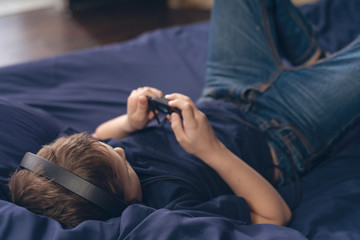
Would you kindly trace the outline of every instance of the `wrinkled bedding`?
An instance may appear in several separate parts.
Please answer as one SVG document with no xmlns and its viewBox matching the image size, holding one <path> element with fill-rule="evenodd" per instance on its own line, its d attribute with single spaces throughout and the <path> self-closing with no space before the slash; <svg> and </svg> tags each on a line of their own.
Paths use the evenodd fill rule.
<svg viewBox="0 0 360 240">
<path fill-rule="evenodd" d="M 0 70 L 0 182 L 6 184 L 10 173 L 17 168 L 19 162 L 26 151 L 36 152 L 41 146 L 56 138 L 61 132 L 70 127 L 78 131 L 92 132 L 98 124 L 125 112 L 127 96 L 132 89 L 146 85 L 161 89 L 164 93 L 179 92 L 186 94 L 196 100 L 200 94 L 204 81 L 208 31 L 208 23 L 204 22 L 191 25 L 168 28 L 147 33 L 131 41 L 74 52 L 38 61 L 2 68 Z M 0 212 L 0 239 L 143 239 L 243 239 L 360 239 L 360 164 L 360 125 L 355 125 L 329 152 L 326 160 L 307 176 L 303 177 L 297 187 L 302 190 L 294 192 L 291 186 L 285 186 L 278 189 L 290 205 L 295 200 L 300 200 L 298 207 L 294 211 L 293 219 L 288 227 L 269 225 L 244 225 L 239 221 L 203 211 L 155 209 L 137 204 L 128 207 L 121 217 L 111 219 L 105 222 L 97 221 L 87 221 L 72 229 L 64 229 L 55 220 L 34 214 L 8 201 L 5 187 L 1 189 Z M 349 43 L 358 35 L 360 28 L 360 2 L 356 0 L 328 0 L 300 8 L 304 13 L 318 28 L 321 47 L 327 51 L 334 52 Z"/>
</svg>

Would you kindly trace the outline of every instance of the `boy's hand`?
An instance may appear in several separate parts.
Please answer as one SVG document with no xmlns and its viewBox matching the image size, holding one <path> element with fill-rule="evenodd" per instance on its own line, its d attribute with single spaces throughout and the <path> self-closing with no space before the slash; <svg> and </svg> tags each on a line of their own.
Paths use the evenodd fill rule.
<svg viewBox="0 0 360 240">
<path fill-rule="evenodd" d="M 148 124 L 148 122 L 154 118 L 154 114 L 149 110 L 148 102 L 146 96 L 155 97 L 162 97 L 162 92 L 156 88 L 148 87 L 142 87 L 132 91 L 128 98 L 127 103 L 127 114 L 128 122 L 131 128 L 131 131 L 134 131 L 142 129 Z"/>
<path fill-rule="evenodd" d="M 212 153 L 213 151 L 217 151 L 222 144 L 215 135 L 213 130 L 207 119 L 206 115 L 204 113 L 197 109 L 192 100 L 188 97 L 177 93 L 167 95 L 164 97 L 172 101 L 168 102 L 170 106 L 179 108 L 182 112 L 183 122 L 177 113 L 172 113 L 169 118 L 171 122 L 171 126 L 173 130 L 177 140 L 184 150 L 191 154 L 195 155 L 201 159 L 205 159 L 207 155 Z"/>
</svg>

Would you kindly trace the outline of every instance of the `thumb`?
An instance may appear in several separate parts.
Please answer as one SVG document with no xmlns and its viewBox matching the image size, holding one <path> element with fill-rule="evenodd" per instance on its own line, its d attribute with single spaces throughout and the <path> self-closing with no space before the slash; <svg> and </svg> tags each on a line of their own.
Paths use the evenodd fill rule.
<svg viewBox="0 0 360 240">
<path fill-rule="evenodd" d="M 139 104 L 138 105 L 137 107 L 139 111 L 140 110 L 143 111 L 143 110 L 147 110 L 148 106 L 148 102 L 146 97 L 144 96 L 140 96 L 138 99 Z"/>
</svg>

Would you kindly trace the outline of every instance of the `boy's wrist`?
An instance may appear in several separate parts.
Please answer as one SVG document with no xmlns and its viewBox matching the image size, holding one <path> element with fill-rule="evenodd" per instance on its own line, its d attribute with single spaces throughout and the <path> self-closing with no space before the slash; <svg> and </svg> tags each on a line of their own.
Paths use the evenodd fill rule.
<svg viewBox="0 0 360 240">
<path fill-rule="evenodd" d="M 219 159 L 219 156 L 223 155 L 227 150 L 226 146 L 221 143 L 223 142 L 219 141 L 218 142 L 211 147 L 212 148 L 207 149 L 207 151 L 203 151 L 202 153 L 196 154 L 196 156 L 206 163 L 211 166 Z"/>
<path fill-rule="evenodd" d="M 125 116 L 124 114 L 123 123 L 123 129 L 124 133 L 129 134 L 130 134 L 136 131 L 137 129 L 132 125 L 130 120 L 127 114 Z"/>
</svg>

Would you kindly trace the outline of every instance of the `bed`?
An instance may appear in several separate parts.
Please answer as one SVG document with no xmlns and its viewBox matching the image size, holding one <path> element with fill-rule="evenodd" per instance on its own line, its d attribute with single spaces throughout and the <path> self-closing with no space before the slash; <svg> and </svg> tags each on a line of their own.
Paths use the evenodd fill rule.
<svg viewBox="0 0 360 240">
<path fill-rule="evenodd" d="M 51 141 L 65 131 L 82 131 L 93 132 L 96 126 L 102 122 L 125 112 L 127 96 L 133 88 L 146 85 L 161 89 L 164 93 L 179 92 L 189 95 L 192 99 L 197 99 L 204 83 L 208 21 L 189 25 L 157 30 L 140 36 L 130 41 L 66 54 L 38 61 L 6 67 L 0 69 L 0 183 L 0 233 L 1 239 L 147 239 L 324 239 L 360 239 L 360 163 L 360 124 L 355 125 L 328 153 L 326 160 L 298 183 L 301 190 L 294 192 L 290 186 L 284 186 L 278 189 L 288 203 L 299 201 L 290 224 L 286 227 L 271 225 L 245 225 L 233 218 L 199 211 L 155 209 L 141 205 L 134 205 L 126 209 L 121 217 L 111 219 L 105 222 L 97 221 L 87 221 L 74 228 L 66 229 L 54 220 L 46 217 L 36 215 L 9 202 L 6 186 L 10 173 L 17 167 L 24 153 L 28 151 L 35 152 L 43 145 Z M 301 7 L 301 11 L 317 26 L 320 34 L 320 44 L 327 52 L 333 52 L 349 43 L 357 36 L 360 29 L 360 2 L 356 0 L 325 0 L 317 3 Z"/>
</svg>

